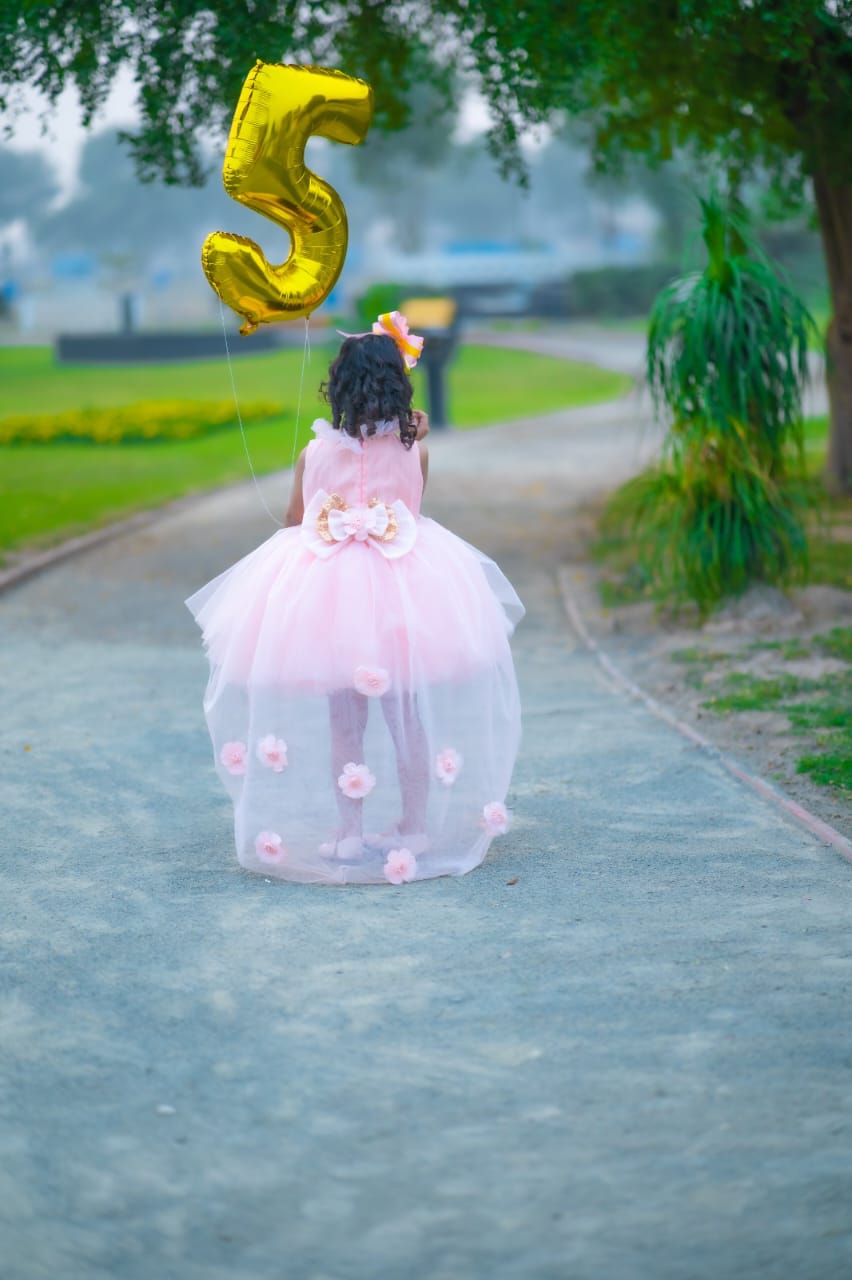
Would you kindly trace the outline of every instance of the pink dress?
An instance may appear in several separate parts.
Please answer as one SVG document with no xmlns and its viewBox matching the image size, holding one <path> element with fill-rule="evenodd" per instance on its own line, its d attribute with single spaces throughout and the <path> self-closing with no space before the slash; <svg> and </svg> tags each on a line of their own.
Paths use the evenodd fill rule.
<svg viewBox="0 0 852 1280">
<path fill-rule="evenodd" d="M 290 880 L 338 883 L 391 883 L 466 872 L 481 862 L 492 839 L 506 830 L 505 800 L 520 737 L 520 708 L 508 637 L 524 611 L 516 594 L 495 563 L 421 512 L 422 483 L 418 448 L 407 450 L 390 430 L 361 442 L 319 420 L 306 454 L 303 488 L 305 514 L 301 526 L 279 532 L 186 601 L 202 630 L 211 670 L 204 704 L 218 771 L 234 803 L 237 858 L 249 870 Z M 334 846 L 342 809 L 353 822 L 353 801 L 366 839 L 356 854 L 342 859 Z M 421 815 L 415 853 L 395 835 L 406 796 Z"/>
</svg>

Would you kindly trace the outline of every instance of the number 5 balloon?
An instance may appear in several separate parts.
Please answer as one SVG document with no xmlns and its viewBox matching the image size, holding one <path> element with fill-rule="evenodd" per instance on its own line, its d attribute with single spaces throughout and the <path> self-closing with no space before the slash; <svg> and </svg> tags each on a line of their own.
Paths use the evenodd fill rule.
<svg viewBox="0 0 852 1280">
<path fill-rule="evenodd" d="M 260 324 L 296 318 L 311 313 L 331 291 L 342 269 L 348 242 L 348 226 L 344 206 L 337 192 L 305 166 L 304 149 L 309 136 L 316 135 L 353 145 L 364 139 L 372 119 L 373 91 L 365 82 L 330 69 L 258 63 L 247 76 L 234 114 L 223 167 L 223 182 L 229 196 L 287 229 L 292 241 L 290 256 L 280 265 L 270 264 L 257 244 L 244 236 L 218 231 L 208 236 L 202 248 L 202 265 L 210 284 L 224 302 L 246 319 L 239 332 L 250 335 Z"/>
</svg>

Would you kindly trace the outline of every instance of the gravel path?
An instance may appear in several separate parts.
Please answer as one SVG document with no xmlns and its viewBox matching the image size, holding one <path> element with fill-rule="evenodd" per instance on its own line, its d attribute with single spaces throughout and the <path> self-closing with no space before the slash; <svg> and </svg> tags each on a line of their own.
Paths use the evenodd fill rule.
<svg viewBox="0 0 852 1280">
<path fill-rule="evenodd" d="M 512 795 L 516 826 L 473 875 L 401 888 L 331 890 L 274 883 L 241 872 L 232 855 L 229 806 L 212 772 L 200 703 L 206 668 L 182 597 L 270 532 L 250 486 L 213 496 L 45 573 L 0 597 L 3 699 L 3 886 L 0 1135 L 0 1275 L 10 1280 L 529 1280 L 845 1280 L 852 1267 L 852 1039 L 849 1020 L 851 867 L 754 798 L 677 736 L 608 688 L 590 656 L 575 650 L 561 610 L 555 570 L 573 558 L 572 506 L 631 473 L 655 446 L 635 398 L 618 405 L 434 440 L 428 510 L 501 561 L 530 609 L 515 645 L 525 709 L 525 738 Z M 264 487 L 282 508 L 288 484 L 279 478 Z"/>
</svg>

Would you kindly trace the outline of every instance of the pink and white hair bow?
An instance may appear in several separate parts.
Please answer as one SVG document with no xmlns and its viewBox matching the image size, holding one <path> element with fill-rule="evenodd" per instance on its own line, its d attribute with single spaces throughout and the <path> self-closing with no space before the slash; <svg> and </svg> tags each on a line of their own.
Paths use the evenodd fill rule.
<svg viewBox="0 0 852 1280">
<path fill-rule="evenodd" d="M 410 333 L 407 318 L 398 311 L 381 314 L 372 326 L 371 334 L 388 336 L 392 338 L 400 352 L 407 370 L 413 369 L 419 360 L 424 344 L 424 338 Z M 338 330 L 339 335 L 345 338 L 362 338 L 370 335 L 366 332 L 353 334 Z"/>
<path fill-rule="evenodd" d="M 421 355 L 424 343 L 424 337 L 410 334 L 407 318 L 398 311 L 381 314 L 373 324 L 372 329 L 373 334 L 385 334 L 393 339 L 399 349 L 406 366 L 409 370 L 415 367 Z"/>
</svg>

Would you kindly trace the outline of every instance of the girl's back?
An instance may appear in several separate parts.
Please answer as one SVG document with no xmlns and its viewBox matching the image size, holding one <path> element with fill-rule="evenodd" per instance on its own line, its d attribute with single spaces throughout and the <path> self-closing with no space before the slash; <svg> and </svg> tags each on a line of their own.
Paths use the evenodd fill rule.
<svg viewBox="0 0 852 1280">
<path fill-rule="evenodd" d="M 413 516 L 419 515 L 423 489 L 419 449 L 415 446 L 406 450 L 397 434 L 385 434 L 369 437 L 362 442 L 336 431 L 329 424 L 319 423 L 315 427 L 318 437 L 309 445 L 306 453 L 303 486 L 304 503 L 306 507 L 319 490 L 338 494 L 349 506 L 365 505 L 373 498 L 378 498 L 384 503 L 403 502 Z"/>
</svg>

